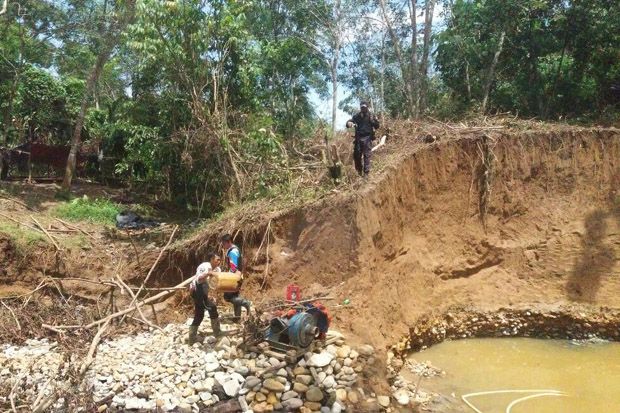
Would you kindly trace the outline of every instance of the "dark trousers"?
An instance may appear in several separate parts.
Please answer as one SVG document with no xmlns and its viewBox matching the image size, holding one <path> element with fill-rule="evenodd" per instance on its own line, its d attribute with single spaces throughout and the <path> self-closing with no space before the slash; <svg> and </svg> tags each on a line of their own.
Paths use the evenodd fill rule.
<svg viewBox="0 0 620 413">
<path fill-rule="evenodd" d="M 365 137 L 356 137 L 354 143 L 354 151 L 353 153 L 356 171 L 361 175 L 362 174 L 367 175 L 370 170 L 371 157 L 372 151 L 372 140 L 370 136 Z"/>
<path fill-rule="evenodd" d="M 194 300 L 195 310 L 194 319 L 191 325 L 194 326 L 199 326 L 204 319 L 205 309 L 209 312 L 210 319 L 217 319 L 219 316 L 216 304 L 208 297 L 207 293 L 203 290 L 202 285 L 198 285 L 195 291 L 193 291 L 192 296 L 193 302 Z"/>
<path fill-rule="evenodd" d="M 235 318 L 241 317 L 241 311 L 242 307 L 246 307 L 249 313 L 250 304 L 247 300 L 240 296 L 240 292 L 239 291 L 235 292 L 230 292 L 224 293 L 224 300 L 233 304 L 234 314 Z"/>
</svg>

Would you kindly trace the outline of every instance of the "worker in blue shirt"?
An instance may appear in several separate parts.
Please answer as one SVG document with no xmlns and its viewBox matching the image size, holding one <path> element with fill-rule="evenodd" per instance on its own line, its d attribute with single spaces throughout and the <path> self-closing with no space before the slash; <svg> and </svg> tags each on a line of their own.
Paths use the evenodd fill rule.
<svg viewBox="0 0 620 413">
<path fill-rule="evenodd" d="M 232 237 L 230 234 L 226 234 L 221 237 L 222 248 L 226 250 L 226 266 L 230 272 L 242 272 L 242 258 L 240 250 L 232 241 Z M 250 310 L 250 302 L 246 299 L 240 296 L 240 292 L 239 290 L 235 292 L 228 292 L 224 293 L 224 300 L 233 304 L 234 314 L 233 322 L 238 323 L 240 320 L 242 306 L 246 310 L 249 315 Z"/>
</svg>

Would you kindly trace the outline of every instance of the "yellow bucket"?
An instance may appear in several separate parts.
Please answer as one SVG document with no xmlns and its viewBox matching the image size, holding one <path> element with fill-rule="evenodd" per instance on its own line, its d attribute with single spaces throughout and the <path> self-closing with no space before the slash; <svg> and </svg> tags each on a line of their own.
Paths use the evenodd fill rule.
<svg viewBox="0 0 620 413">
<path fill-rule="evenodd" d="M 242 273 L 238 272 L 234 273 L 226 272 L 214 272 L 208 281 L 210 289 L 217 290 L 223 292 L 235 292 L 239 290 L 241 286 L 243 279 Z"/>
</svg>

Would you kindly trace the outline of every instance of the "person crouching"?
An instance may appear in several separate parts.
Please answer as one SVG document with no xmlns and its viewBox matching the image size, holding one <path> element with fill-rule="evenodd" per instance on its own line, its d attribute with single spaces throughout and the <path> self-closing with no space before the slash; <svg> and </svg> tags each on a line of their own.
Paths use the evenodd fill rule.
<svg viewBox="0 0 620 413">
<path fill-rule="evenodd" d="M 221 332 L 218 313 L 216 303 L 208 296 L 209 288 L 208 279 L 212 276 L 213 272 L 221 272 L 219 266 L 221 261 L 220 257 L 214 253 L 207 254 L 207 261 L 200 264 L 197 269 L 193 280 L 190 285 L 190 290 L 192 298 L 194 302 L 194 318 L 192 323 L 189 328 L 188 344 L 191 345 L 198 341 L 197 338 L 198 329 L 204 318 L 205 310 L 209 312 L 210 321 L 214 336 L 218 336 Z"/>
</svg>

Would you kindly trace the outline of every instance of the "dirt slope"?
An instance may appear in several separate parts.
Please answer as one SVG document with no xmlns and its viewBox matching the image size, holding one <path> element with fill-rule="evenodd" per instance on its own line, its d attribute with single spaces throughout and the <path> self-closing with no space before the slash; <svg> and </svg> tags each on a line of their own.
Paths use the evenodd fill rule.
<svg viewBox="0 0 620 413">
<path fill-rule="evenodd" d="M 581 129 L 561 126 L 532 128 L 481 129 L 433 131 L 440 138 L 432 143 L 422 143 L 427 134 L 424 127 L 400 130 L 400 137 L 390 143 L 389 155 L 377 155 L 384 168 L 368 182 L 356 183 L 351 191 L 336 194 L 299 209 L 263 216 L 252 223 L 236 221 L 217 224 L 173 251 L 160 265 L 158 283 L 169 284 L 190 273 L 205 251 L 214 245 L 216 232 L 238 228 L 252 280 L 244 289 L 258 302 L 265 296 L 282 296 L 286 284 L 296 281 L 308 293 L 329 293 L 340 301 L 349 297 L 352 305 L 334 309 L 336 325 L 360 340 L 380 346 L 391 344 L 406 333 L 420 315 L 454 306 L 471 306 L 481 310 L 510 306 L 554 306 L 567 305 L 620 307 L 620 172 L 620 132 L 615 129 Z M 259 292 L 265 268 L 264 245 L 256 262 L 251 262 L 271 218 L 271 227 L 267 289 Z"/>
</svg>

